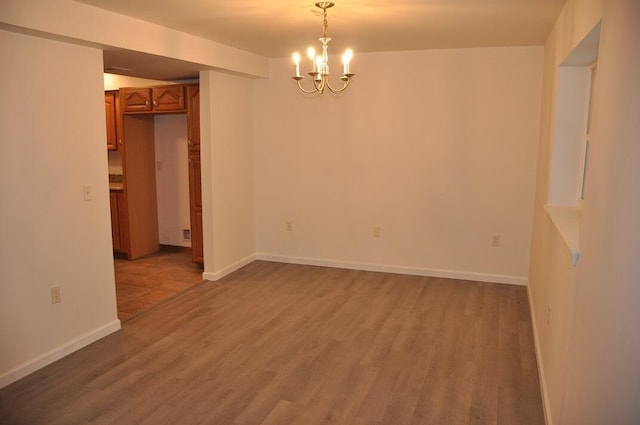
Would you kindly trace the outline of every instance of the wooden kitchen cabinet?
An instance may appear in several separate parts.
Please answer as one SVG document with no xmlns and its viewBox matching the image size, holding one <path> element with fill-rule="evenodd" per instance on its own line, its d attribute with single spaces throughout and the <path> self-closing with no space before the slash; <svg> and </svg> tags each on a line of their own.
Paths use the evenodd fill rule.
<svg viewBox="0 0 640 425">
<path fill-rule="evenodd" d="M 117 92 L 113 91 L 108 91 L 104 93 L 105 99 L 105 112 L 106 124 L 107 146 L 107 150 L 117 150 L 118 144 L 117 117 Z"/>
<path fill-rule="evenodd" d="M 117 193 L 114 191 L 110 191 L 110 199 L 111 219 L 111 223 L 113 246 L 113 251 L 121 251 L 121 244 L 120 231 L 118 211 L 118 204 Z"/>
<path fill-rule="evenodd" d="M 186 112 L 185 97 L 185 86 L 180 84 L 171 84 L 173 85 L 158 86 L 142 88 L 121 88 L 120 93 L 122 100 L 123 113 L 152 113 L 175 112 Z"/>
<path fill-rule="evenodd" d="M 189 150 L 200 150 L 200 109 L 199 84 L 192 84 L 187 86 L 187 110 L 188 132 Z"/>
<path fill-rule="evenodd" d="M 128 259 L 135 259 L 159 251 L 156 177 L 154 135 L 154 115 L 125 114 L 123 118 L 124 140 L 122 148 L 123 182 L 124 188 L 123 197 L 126 208 L 126 221 L 120 220 L 121 228 L 124 221 L 127 225 L 126 232 L 128 240 L 122 244 Z"/>
<path fill-rule="evenodd" d="M 152 87 L 152 98 L 153 110 L 157 112 L 185 112 L 185 87 L 182 85 L 165 85 L 167 86 Z"/>
<path fill-rule="evenodd" d="M 187 108 L 188 142 L 189 178 L 189 188 L 190 210 L 191 235 L 192 261 L 199 264 L 204 264 L 203 239 L 202 216 L 201 173 L 200 132 L 200 109 L 199 86 L 198 84 L 187 85 Z"/>
<path fill-rule="evenodd" d="M 112 231 L 113 252 L 127 254 L 128 244 L 129 239 L 128 234 L 128 221 L 126 203 L 124 196 L 124 192 L 121 190 L 110 190 L 111 227 Z"/>
<path fill-rule="evenodd" d="M 120 88 L 123 111 L 124 113 L 139 112 L 146 112 L 151 111 L 152 107 L 151 100 L 151 88 Z"/>
<path fill-rule="evenodd" d="M 202 212 L 201 179 L 201 171 L 200 152 L 194 153 L 189 151 L 189 187 L 190 209 L 191 233 L 192 262 L 203 264 L 204 260 L 203 245 Z"/>
</svg>

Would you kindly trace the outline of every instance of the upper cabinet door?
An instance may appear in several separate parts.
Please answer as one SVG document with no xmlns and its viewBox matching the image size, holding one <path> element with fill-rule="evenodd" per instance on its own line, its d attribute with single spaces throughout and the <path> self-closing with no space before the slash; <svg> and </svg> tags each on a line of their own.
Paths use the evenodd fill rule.
<svg viewBox="0 0 640 425">
<path fill-rule="evenodd" d="M 168 85 L 166 86 L 152 87 L 153 110 L 159 112 L 185 112 L 185 104 L 184 85 Z"/>
<path fill-rule="evenodd" d="M 145 112 L 152 111 L 152 107 L 151 88 L 121 88 L 120 93 L 124 113 L 131 112 Z"/>
<path fill-rule="evenodd" d="M 174 84 L 172 85 L 158 86 L 143 88 L 124 88 L 120 89 L 122 99 L 123 113 L 157 113 L 186 112 L 185 90 L 185 86 L 180 84 Z"/>
<path fill-rule="evenodd" d="M 116 122 L 117 118 L 116 107 L 116 93 L 112 91 L 108 92 L 105 92 L 105 110 L 106 126 L 107 146 L 108 150 L 117 150 L 117 140 L 118 136 L 117 133 L 117 126 Z"/>
</svg>

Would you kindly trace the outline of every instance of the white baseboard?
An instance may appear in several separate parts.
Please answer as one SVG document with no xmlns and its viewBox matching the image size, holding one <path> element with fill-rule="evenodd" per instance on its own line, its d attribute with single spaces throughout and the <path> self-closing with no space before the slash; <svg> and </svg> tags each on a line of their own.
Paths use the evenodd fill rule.
<svg viewBox="0 0 640 425">
<path fill-rule="evenodd" d="M 542 400 L 544 416 L 546 425 L 552 425 L 553 421 L 551 416 L 549 398 L 546 382 L 541 353 L 535 315 L 531 294 L 530 287 L 527 287 L 527 293 L 531 317 L 533 336 L 538 372 L 540 385 L 540 389 L 542 394 Z"/>
<path fill-rule="evenodd" d="M 247 265 L 256 260 L 256 255 L 251 255 L 217 272 L 203 272 L 202 277 L 205 280 L 212 281 L 216 281 L 237 270 Z"/>
<path fill-rule="evenodd" d="M 523 277 L 466 272 L 398 266 L 361 263 L 347 262 L 335 260 L 318 259 L 297 257 L 290 257 L 261 253 L 257 253 L 254 259 L 261 260 L 286 263 L 329 267 L 358 270 L 382 272 L 412 275 L 423 276 L 436 277 L 484 282 L 526 286 L 528 282 L 527 278 Z"/>
<path fill-rule="evenodd" d="M 121 321 L 116 319 L 103 327 L 96 329 L 42 355 L 30 361 L 24 363 L 11 370 L 0 375 L 0 388 L 7 386 L 32 373 L 94 342 L 108 335 L 121 329 Z"/>
</svg>

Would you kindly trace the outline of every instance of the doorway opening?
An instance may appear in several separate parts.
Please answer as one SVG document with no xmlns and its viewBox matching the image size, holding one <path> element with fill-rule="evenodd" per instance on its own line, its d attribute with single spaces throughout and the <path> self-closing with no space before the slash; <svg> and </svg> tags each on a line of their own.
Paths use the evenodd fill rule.
<svg viewBox="0 0 640 425">
<path fill-rule="evenodd" d="M 104 88 L 115 94 L 115 128 L 116 142 L 109 144 L 109 175 L 111 198 L 112 233 L 114 241 L 114 263 L 118 316 L 122 320 L 128 320 L 136 315 L 172 298 L 202 282 L 203 264 L 201 218 L 198 84 L 163 84 L 153 81 L 133 81 L 129 79 Z M 112 173 L 119 174 L 112 187 Z M 153 100 L 144 100 L 145 95 L 151 95 Z M 109 112 L 106 124 L 109 128 Z M 143 109 L 152 104 L 153 108 Z"/>
</svg>

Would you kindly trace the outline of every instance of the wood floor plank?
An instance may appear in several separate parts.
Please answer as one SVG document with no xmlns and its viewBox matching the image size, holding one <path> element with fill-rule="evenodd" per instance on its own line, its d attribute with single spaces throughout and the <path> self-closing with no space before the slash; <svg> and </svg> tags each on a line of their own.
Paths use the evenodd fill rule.
<svg viewBox="0 0 640 425">
<path fill-rule="evenodd" d="M 544 425 L 526 289 L 505 285 L 256 261 L 219 281 L 202 283 L 164 304 L 130 319 L 119 331 L 7 387 L 0 390 L 0 424 L 166 425 L 170 424 L 289 425 L 327 424 L 342 425 L 517 424 Z"/>
<path fill-rule="evenodd" d="M 264 420 L 260 422 L 260 425 L 286 425 L 290 423 L 292 418 L 295 407 L 293 403 L 285 400 L 280 400 L 269 413 Z"/>
</svg>

